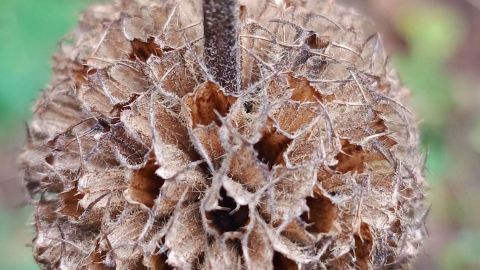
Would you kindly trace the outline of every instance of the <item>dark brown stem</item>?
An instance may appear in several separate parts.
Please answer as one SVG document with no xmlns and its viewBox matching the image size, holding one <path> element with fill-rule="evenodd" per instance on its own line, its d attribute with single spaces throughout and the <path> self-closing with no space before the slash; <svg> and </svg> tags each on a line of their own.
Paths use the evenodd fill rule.
<svg viewBox="0 0 480 270">
<path fill-rule="evenodd" d="M 239 34 L 239 6 L 237 0 L 203 0 L 204 32 L 204 47 L 205 61 L 208 69 L 214 80 L 222 86 L 228 94 L 239 94 L 240 88 L 240 57 Z"/>
</svg>

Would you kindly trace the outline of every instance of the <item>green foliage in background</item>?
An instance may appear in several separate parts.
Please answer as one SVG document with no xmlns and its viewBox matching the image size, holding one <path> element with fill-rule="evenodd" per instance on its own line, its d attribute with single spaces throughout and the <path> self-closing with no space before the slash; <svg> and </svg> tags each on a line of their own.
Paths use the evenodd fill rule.
<svg viewBox="0 0 480 270">
<path fill-rule="evenodd" d="M 414 94 L 412 102 L 416 112 L 421 118 L 423 140 L 429 155 L 427 167 L 431 173 L 428 178 L 431 184 L 435 184 L 445 172 L 448 155 L 445 148 L 445 125 L 449 119 L 449 114 L 455 106 L 452 90 L 454 86 L 452 77 L 445 68 L 446 63 L 452 55 L 458 44 L 463 33 L 461 32 L 463 28 L 456 15 L 450 10 L 425 6 L 416 6 L 402 12 L 399 17 L 398 27 L 407 39 L 409 46 L 409 54 L 395 58 L 395 64 L 406 84 L 413 90 Z"/>
<path fill-rule="evenodd" d="M 477 269 L 480 265 L 480 258 L 478 255 L 480 239 L 480 232 L 464 231 L 460 235 L 456 241 L 449 247 L 447 251 L 446 256 L 441 259 L 441 264 L 443 265 L 443 269 L 453 270 L 460 269 Z"/>
<path fill-rule="evenodd" d="M 0 0 L 0 123 L 0 127 L 7 127 L 14 123 L 18 123 L 19 119 L 25 119 L 28 115 L 30 105 L 38 94 L 38 90 L 45 86 L 48 81 L 50 73 L 50 59 L 56 48 L 56 43 L 74 26 L 78 16 L 78 12 L 86 5 L 87 1 L 71 0 Z"/>
<path fill-rule="evenodd" d="M 0 269 L 5 270 L 9 269 L 16 270 L 25 270 L 38 269 L 31 255 L 31 250 L 27 245 L 33 239 L 33 233 L 27 223 L 30 219 L 31 213 L 31 208 L 26 208 L 15 212 L 9 211 L 0 211 Z"/>
<path fill-rule="evenodd" d="M 474 124 L 472 129 L 469 135 L 470 142 L 477 153 L 480 153 L 480 117 L 478 117 L 478 118 Z"/>
<path fill-rule="evenodd" d="M 456 200 L 448 200 L 451 186 L 465 184 L 460 179 L 462 174 L 451 170 L 455 167 L 454 163 L 462 160 L 454 161 L 452 151 L 454 147 L 447 139 L 449 123 L 460 120 L 453 117 L 453 111 L 462 105 L 456 103 L 454 91 L 465 80 L 448 68 L 448 62 L 452 57 L 463 38 L 465 26 L 462 22 L 461 18 L 454 10 L 444 7 L 424 6 L 420 4 L 404 10 L 399 14 L 397 26 L 409 43 L 409 51 L 407 55 L 395 57 L 394 62 L 404 81 L 413 91 L 412 103 L 421 121 L 422 133 L 422 141 L 428 155 L 427 166 L 427 179 L 430 184 L 429 198 L 432 205 L 432 212 L 430 218 L 435 222 L 447 222 L 464 226 L 459 230 L 459 235 L 454 235 L 453 243 L 442 242 L 445 246 L 440 247 L 444 256 L 436 259 L 436 269 L 446 270 L 473 269 L 480 267 L 480 259 L 477 254 L 480 249 L 480 231 L 469 231 L 467 225 L 472 215 L 470 203 L 464 198 L 456 198 Z M 469 135 L 472 147 L 480 150 L 480 119 Z M 430 237 L 448 237 L 440 235 L 433 235 Z M 448 228 L 449 224 L 444 224 L 443 229 Z M 428 257 L 428 249 L 425 252 Z"/>
<path fill-rule="evenodd" d="M 87 5 L 88 0 L 0 0 L 0 139 L 12 132 L 13 125 L 19 126 L 29 115 L 31 105 L 43 87 L 47 84 L 51 73 L 51 56 L 55 52 L 57 43 L 76 23 L 80 10 Z M 32 212 L 29 208 L 14 212 L 0 209 L 0 269 L 25 270 L 38 269 L 31 256 L 31 248 L 26 246 L 33 239 L 32 227 L 26 225 Z"/>
</svg>

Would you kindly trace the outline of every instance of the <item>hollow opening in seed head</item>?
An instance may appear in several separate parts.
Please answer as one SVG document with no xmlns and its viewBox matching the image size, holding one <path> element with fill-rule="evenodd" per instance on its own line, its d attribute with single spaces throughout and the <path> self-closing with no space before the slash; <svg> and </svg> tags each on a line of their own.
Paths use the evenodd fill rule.
<svg viewBox="0 0 480 270">
<path fill-rule="evenodd" d="M 130 185 L 128 191 L 132 199 L 137 202 L 141 203 L 149 207 L 153 207 L 154 201 L 158 196 L 160 192 L 160 188 L 164 185 L 165 180 L 156 174 L 156 170 L 160 167 L 155 164 L 155 160 L 150 159 L 144 167 L 134 172 L 133 172 Z"/>
<path fill-rule="evenodd" d="M 45 162 L 50 165 L 54 165 L 53 164 L 55 160 L 54 155 L 50 153 L 50 154 L 45 157 Z"/>
<path fill-rule="evenodd" d="M 218 201 L 218 205 L 224 209 L 218 210 L 210 211 L 206 213 L 206 216 L 209 221 L 211 226 L 222 234 L 226 232 L 231 232 L 238 231 L 249 223 L 249 211 L 248 206 L 244 205 L 238 205 L 234 198 L 228 196 L 226 190 L 222 187 L 220 190 L 220 198 Z"/>
<path fill-rule="evenodd" d="M 205 254 L 203 251 L 196 259 L 194 265 L 193 270 L 201 270 L 206 268 L 204 266 L 205 262 Z"/>
<path fill-rule="evenodd" d="M 273 269 L 276 270 L 298 270 L 298 265 L 292 260 L 283 255 L 282 253 L 275 251 L 273 257 Z"/>
<path fill-rule="evenodd" d="M 318 36 L 316 33 L 312 33 L 306 37 L 305 42 L 311 49 L 323 49 L 327 47 L 330 43 L 330 41 L 326 38 L 328 37 L 324 37 Z"/>
<path fill-rule="evenodd" d="M 185 101 L 191 112 L 191 116 L 193 127 L 200 125 L 206 126 L 214 122 L 219 126 L 222 124 L 218 116 L 225 116 L 229 112 L 231 105 L 235 102 L 236 98 L 227 95 L 221 90 L 220 86 L 212 82 L 206 82 L 189 95 L 185 97 Z"/>
<path fill-rule="evenodd" d="M 301 219 L 309 225 L 306 230 L 312 233 L 327 233 L 331 231 L 337 218 L 337 208 L 330 199 L 320 193 L 316 191 L 313 197 L 306 197 L 307 204 L 309 211 L 302 214 Z"/>
<path fill-rule="evenodd" d="M 292 140 L 282 134 L 278 133 L 275 128 L 272 127 L 265 129 L 265 130 L 261 139 L 255 144 L 254 143 L 254 148 L 257 152 L 257 158 L 262 162 L 268 165 L 270 169 L 275 165 L 283 163 L 283 153 L 285 152 Z"/>
<path fill-rule="evenodd" d="M 131 60 L 135 60 L 139 59 L 140 61 L 145 62 L 153 55 L 157 56 L 161 56 L 162 54 L 162 50 L 155 42 L 155 38 L 150 36 L 146 42 L 138 39 L 134 39 L 131 43 L 132 51 L 130 57 Z"/>
<path fill-rule="evenodd" d="M 385 120 L 380 117 L 381 112 L 375 111 L 374 112 L 374 116 L 373 120 L 369 123 L 369 128 L 377 134 L 387 132 L 388 128 L 385 122 Z M 378 138 L 381 143 L 388 148 L 390 148 L 397 144 L 397 142 L 389 136 L 385 135 L 383 135 Z"/>
<path fill-rule="evenodd" d="M 363 149 L 360 145 L 353 144 L 346 140 L 341 140 L 342 150 L 339 154 L 337 154 L 335 158 L 338 160 L 338 164 L 330 168 L 341 173 L 354 172 L 363 173 L 365 170 L 365 162 L 364 164 L 365 159 L 368 154 L 368 152 Z"/>
<path fill-rule="evenodd" d="M 83 207 L 79 204 L 80 200 L 85 196 L 79 192 L 77 188 L 77 183 L 75 183 L 75 187 L 67 191 L 61 193 L 59 196 L 60 201 L 61 205 L 59 211 L 60 213 L 70 217 L 77 218 L 81 216 L 84 211 Z"/>
<path fill-rule="evenodd" d="M 158 253 L 160 254 L 154 255 L 150 258 L 151 268 L 151 269 L 158 270 L 173 270 L 174 268 L 170 265 L 167 262 L 168 257 L 163 253 Z"/>
<path fill-rule="evenodd" d="M 367 223 L 362 223 L 359 231 L 354 236 L 355 247 L 354 248 L 354 255 L 356 259 L 355 263 L 358 269 L 364 270 L 365 269 L 369 269 L 370 256 L 373 248 L 373 239 L 372 234 Z"/>
<path fill-rule="evenodd" d="M 99 240 L 97 241 L 94 252 L 91 255 L 92 265 L 94 265 L 95 266 L 91 269 L 98 270 L 110 270 L 115 269 L 115 266 L 110 266 L 106 264 L 106 259 L 108 255 L 108 251 L 101 249 Z"/>
</svg>

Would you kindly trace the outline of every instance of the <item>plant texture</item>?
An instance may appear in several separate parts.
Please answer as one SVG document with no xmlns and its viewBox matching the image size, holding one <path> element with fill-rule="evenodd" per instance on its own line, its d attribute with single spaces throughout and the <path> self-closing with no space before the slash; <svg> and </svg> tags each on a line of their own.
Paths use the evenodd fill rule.
<svg viewBox="0 0 480 270">
<path fill-rule="evenodd" d="M 28 140 L 20 158 L 35 212 L 34 256 L 43 269 L 387 269 L 406 268 L 418 252 L 424 236 L 424 183 L 415 118 L 403 104 L 409 93 L 400 83 L 396 73 L 388 67 L 381 40 L 369 23 L 361 16 L 330 1 L 306 0 L 262 1 L 244 0 L 235 8 L 224 12 L 238 13 L 238 25 L 203 23 L 203 14 L 219 10 L 204 10 L 200 0 L 119 0 L 93 6 L 83 13 L 78 28 L 62 42 L 54 60 L 54 75 L 49 86 L 37 103 L 28 130 Z"/>
</svg>

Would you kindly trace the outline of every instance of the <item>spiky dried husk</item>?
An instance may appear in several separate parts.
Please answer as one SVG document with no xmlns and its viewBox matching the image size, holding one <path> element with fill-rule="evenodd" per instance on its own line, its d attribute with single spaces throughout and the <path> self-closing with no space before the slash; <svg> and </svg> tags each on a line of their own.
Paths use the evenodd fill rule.
<svg viewBox="0 0 480 270">
<path fill-rule="evenodd" d="M 27 186 L 34 201 L 36 235 L 33 244 L 35 259 L 46 269 L 353 269 L 406 267 L 421 247 L 425 209 L 423 203 L 425 184 L 421 172 L 422 160 L 418 150 L 418 134 L 412 114 L 402 103 L 409 92 L 399 82 L 396 74 L 387 67 L 381 40 L 361 16 L 327 1 L 281 1 L 280 6 L 267 1 L 243 1 L 241 8 L 242 95 L 227 95 L 212 79 L 203 63 L 201 4 L 198 0 L 174 1 L 124 0 L 91 7 L 83 13 L 79 27 L 62 43 L 54 61 L 54 75 L 50 85 L 38 102 L 29 129 L 29 140 L 21 157 Z"/>
</svg>

